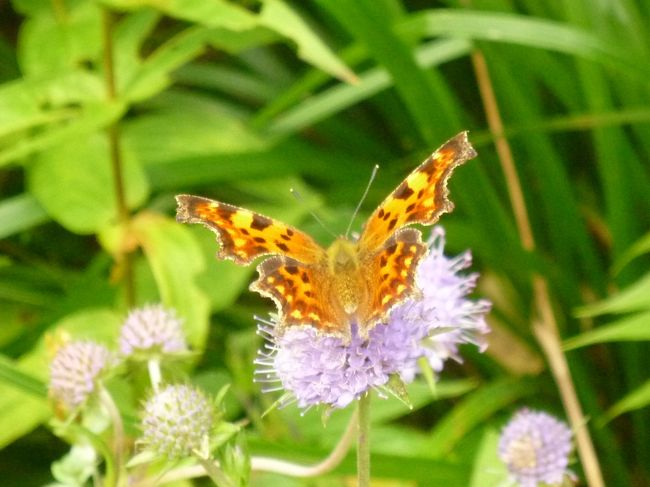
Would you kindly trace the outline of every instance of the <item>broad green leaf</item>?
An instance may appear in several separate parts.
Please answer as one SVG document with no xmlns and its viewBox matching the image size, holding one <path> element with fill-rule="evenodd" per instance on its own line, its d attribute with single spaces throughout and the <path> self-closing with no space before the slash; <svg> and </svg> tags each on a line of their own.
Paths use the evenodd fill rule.
<svg viewBox="0 0 650 487">
<path fill-rule="evenodd" d="M 297 52 L 300 57 L 311 64 L 345 81 L 352 83 L 356 82 L 356 76 L 331 50 L 316 34 L 313 28 L 296 12 L 292 6 L 282 0 L 263 0 L 263 5 L 259 20 L 262 25 L 280 33 L 295 43 L 297 47 Z"/>
<path fill-rule="evenodd" d="M 487 429 L 484 434 L 477 452 L 470 482 L 468 487 L 500 487 L 508 484 L 509 478 L 509 474 L 505 465 L 498 457 L 498 449 L 499 435 L 495 430 Z"/>
<path fill-rule="evenodd" d="M 34 389 L 26 383 L 22 385 L 15 381 L 8 382 L 4 381 L 0 386 L 0 448 L 24 435 L 49 418 L 51 414 L 51 410 L 44 395 L 40 397 L 34 395 Z M 65 317 L 53 325 L 52 330 L 58 333 L 64 333 L 72 339 L 93 339 L 101 342 L 110 348 L 116 339 L 121 322 L 121 317 L 112 311 L 98 308 L 81 310 Z M 29 383 L 45 382 L 48 377 L 48 363 L 51 358 L 45 344 L 44 336 L 28 353 L 13 364 L 20 372 L 29 376 Z M 39 385 L 37 390 L 41 390 Z"/>
<path fill-rule="evenodd" d="M 117 210 L 113 170 L 111 163 L 108 139 L 104 134 L 95 134 L 84 139 L 51 147 L 48 151 L 41 153 L 29 170 L 28 177 L 30 191 L 52 218 L 71 231 L 84 234 L 96 232 L 117 218 Z M 123 178 L 126 200 L 129 207 L 135 207 L 141 204 L 148 195 L 147 182 L 137 160 L 123 147 L 121 151 Z"/>
<path fill-rule="evenodd" d="M 29 76 L 50 76 L 65 72 L 84 62 L 95 60 L 101 51 L 101 10 L 95 2 L 82 2 L 66 9 L 65 18 L 60 19 L 48 12 L 41 12 L 37 15 L 26 20 L 20 31 L 18 46 L 18 57 L 23 73 Z"/>
<path fill-rule="evenodd" d="M 606 314 L 619 314 L 646 310 L 650 309 L 650 272 L 637 281 L 619 292 L 619 293 L 601 301 L 576 309 L 575 315 L 579 317 L 591 317 Z"/>
<path fill-rule="evenodd" d="M 188 230 L 181 225 L 160 215 L 146 212 L 138 215 L 131 223 L 132 235 L 141 246 L 157 283 L 161 300 L 165 306 L 175 309 L 180 317 L 184 318 L 184 330 L 190 344 L 197 349 L 202 349 L 207 337 L 210 311 L 208 299 L 196 282 L 197 275 L 205 269 L 205 258 L 199 246 Z M 231 284 L 223 280 L 222 285 L 226 287 Z"/>
<path fill-rule="evenodd" d="M 69 144 L 88 137 L 99 129 L 108 126 L 122 115 L 125 109 L 124 105 L 117 103 L 96 104 L 90 103 L 83 106 L 80 112 L 73 117 L 67 124 L 52 124 L 34 135 L 18 138 L 10 145 L 0 150 L 0 167 L 9 163 L 14 162 L 34 153 L 62 144 Z"/>
<path fill-rule="evenodd" d="M 22 79 L 0 85 L 0 137 L 14 132 L 41 125 L 69 120 L 79 115 L 79 109 L 70 106 L 81 102 L 96 101 L 101 100 L 104 96 L 104 89 L 102 80 L 88 72 L 75 70 L 63 73 L 59 76 L 42 79 Z M 0 140 L 0 147 L 8 146 L 16 140 L 4 141 Z"/>
<path fill-rule="evenodd" d="M 650 311 L 634 314 L 611 322 L 606 325 L 602 325 L 591 331 L 585 332 L 564 341 L 563 346 L 564 350 L 570 350 L 599 343 L 631 341 L 645 341 L 650 340 Z"/>
<path fill-rule="evenodd" d="M 212 0 L 208 1 L 200 0 L 104 0 L 104 2 L 116 8 L 130 10 L 145 7 L 152 7 L 172 17 L 211 27 L 221 27 L 237 31 L 250 29 L 256 26 L 257 20 L 254 14 L 233 2 L 229 2 L 225 0 Z"/>
<path fill-rule="evenodd" d="M 646 407 L 650 404 L 650 380 L 647 380 L 644 384 L 630 392 L 607 411 L 601 422 L 608 422 L 620 415 Z"/>
<path fill-rule="evenodd" d="M 12 235 L 26 230 L 49 220 L 48 215 L 38 203 L 32 195 L 25 193 L 0 201 L 0 239 L 5 238 Z"/>
<path fill-rule="evenodd" d="M 146 165 L 154 164 L 164 166 L 167 162 L 183 159 L 189 159 L 212 154 L 244 153 L 263 149 L 266 145 L 261 138 L 247 129 L 242 122 L 217 111 L 208 105 L 192 106 L 188 104 L 183 112 L 170 108 L 139 117 L 132 121 L 126 122 L 122 131 L 125 142 Z M 188 140 L 192 141 L 189 145 Z"/>
</svg>

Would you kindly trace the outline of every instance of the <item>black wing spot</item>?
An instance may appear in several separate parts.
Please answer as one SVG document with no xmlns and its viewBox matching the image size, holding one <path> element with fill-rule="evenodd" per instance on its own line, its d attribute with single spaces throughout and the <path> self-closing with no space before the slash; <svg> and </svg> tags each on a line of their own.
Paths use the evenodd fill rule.
<svg viewBox="0 0 650 487">
<path fill-rule="evenodd" d="M 285 267 L 285 269 L 289 274 L 294 275 L 298 273 L 298 268 L 295 266 L 289 266 Z"/>
<path fill-rule="evenodd" d="M 253 240 L 258 243 L 266 243 L 266 239 L 261 237 L 254 237 Z"/>
<path fill-rule="evenodd" d="M 252 219 L 251 228 L 258 230 L 263 230 L 272 225 L 272 220 L 269 218 L 261 215 L 255 214 Z"/>
<path fill-rule="evenodd" d="M 388 230 L 393 230 L 397 223 L 397 218 L 393 218 L 389 223 Z"/>
<path fill-rule="evenodd" d="M 386 251 L 390 254 L 392 254 L 396 251 L 397 245 L 396 243 L 392 243 L 390 246 L 386 247 Z"/>
<path fill-rule="evenodd" d="M 417 195 L 417 198 L 420 199 L 421 199 L 424 193 L 424 189 L 420 189 Z"/>
<path fill-rule="evenodd" d="M 388 261 L 387 262 L 387 257 L 384 255 L 382 255 L 380 259 L 380 265 L 381 267 L 385 267 L 386 266 Z"/>
<path fill-rule="evenodd" d="M 385 212 L 382 218 L 384 221 L 388 220 L 390 218 L 391 214 L 390 212 L 386 212 L 386 214 Z"/>
<path fill-rule="evenodd" d="M 282 234 L 281 237 L 283 239 L 286 241 L 292 240 L 290 236 L 286 234 Z"/>
<path fill-rule="evenodd" d="M 377 218 L 382 218 L 384 214 L 384 209 L 382 208 L 380 208 L 377 215 L 379 217 Z"/>
<path fill-rule="evenodd" d="M 416 203 L 414 203 L 410 204 L 406 209 L 406 212 L 412 212 L 416 205 L 414 204 Z"/>
<path fill-rule="evenodd" d="M 289 237 L 292 237 L 294 235 L 294 231 L 292 229 L 288 228 L 287 228 L 286 232 Z"/>
<path fill-rule="evenodd" d="M 406 199 L 410 197 L 410 196 L 414 194 L 414 190 L 405 182 L 403 182 L 397 189 L 394 193 L 394 197 L 397 199 Z"/>
<path fill-rule="evenodd" d="M 285 252 L 287 252 L 289 249 L 289 247 L 285 244 L 281 242 L 277 242 L 276 240 L 275 244 L 278 248 Z"/>
<path fill-rule="evenodd" d="M 302 272 L 301 276 L 301 280 L 306 284 L 310 282 L 310 280 L 308 274 L 306 272 Z"/>
</svg>

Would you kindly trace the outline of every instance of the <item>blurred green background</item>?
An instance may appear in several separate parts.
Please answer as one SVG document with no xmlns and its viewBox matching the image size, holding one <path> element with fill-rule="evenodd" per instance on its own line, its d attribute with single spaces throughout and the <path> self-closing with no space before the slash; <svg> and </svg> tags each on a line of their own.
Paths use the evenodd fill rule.
<svg viewBox="0 0 650 487">
<path fill-rule="evenodd" d="M 326 246 L 331 239 L 308 214 L 316 210 L 336 234 L 344 231 L 375 163 L 381 166 L 355 227 L 428 153 L 465 128 L 480 156 L 457 170 L 449 186 L 457 210 L 443 217 L 450 255 L 471 248 L 481 278 L 477 295 L 492 299 L 490 348 L 482 355 L 467 347 L 463 364 L 447 364 L 435 395 L 420 381 L 410 389 L 414 412 L 395 400 L 374 401 L 373 475 L 391 485 L 493 486 L 495 435 L 516 408 L 526 405 L 566 417 L 556 384 L 531 328 L 537 317 L 532 275 L 544 276 L 574 382 L 608 486 L 647 486 L 650 461 L 649 378 L 650 297 L 650 2 L 628 0 L 483 0 L 438 2 L 385 0 L 330 1 L 122 0 L 16 0 L 0 3 L 0 466 L 2 485 L 41 485 L 51 480 L 50 465 L 68 450 L 48 429 L 47 366 L 52 341 L 66 334 L 113 343 L 121 320 L 131 306 L 159 301 L 177 309 L 199 358 L 188 373 L 211 393 L 230 381 L 228 417 L 252 420 L 246 434 L 251 452 L 313 462 L 327 454 L 344 425 L 348 411 L 336 413 L 324 430 L 317 411 L 301 416 L 295 406 L 260 417 L 277 396 L 263 395 L 252 381 L 254 356 L 261 343 L 252 316 L 272 311 L 273 305 L 246 290 L 255 270 L 213 259 L 217 247 L 210 231 L 174 222 L 174 195 L 183 191 L 251 208 L 300 227 Z M 483 53 L 519 178 L 536 247 L 533 251 L 521 244 L 502 164 L 478 85 L 489 81 L 477 73 L 470 57 L 474 49 Z M 335 471 L 319 480 L 295 481 L 277 476 L 253 475 L 253 485 L 353 485 L 354 454 Z M 288 189 L 299 190 L 305 203 L 294 201 Z M 584 479 L 578 462 L 572 468 Z"/>
</svg>

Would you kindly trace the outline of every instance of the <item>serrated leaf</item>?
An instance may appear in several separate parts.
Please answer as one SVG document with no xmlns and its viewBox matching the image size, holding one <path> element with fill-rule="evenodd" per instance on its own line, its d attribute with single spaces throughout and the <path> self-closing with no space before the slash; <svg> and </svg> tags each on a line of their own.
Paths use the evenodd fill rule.
<svg viewBox="0 0 650 487">
<path fill-rule="evenodd" d="M 60 144 L 41 154 L 29 169 L 28 178 L 30 191 L 53 219 L 72 232 L 83 234 L 94 233 L 105 227 L 117 218 L 117 207 L 114 186 L 113 168 L 111 163 L 108 139 L 104 134 L 95 134 L 73 144 Z M 126 200 L 129 207 L 136 207 L 146 199 L 148 192 L 148 184 L 144 174 L 135 158 L 126 150 L 121 150 L 122 166 Z"/>
<path fill-rule="evenodd" d="M 204 269 L 205 260 L 200 248 L 186 228 L 160 215 L 149 213 L 141 213 L 134 218 L 131 225 L 133 236 L 142 247 L 157 284 L 162 302 L 167 306 L 176 310 L 179 316 L 184 319 L 183 328 L 189 342 L 195 349 L 203 349 L 207 336 L 209 321 L 209 300 L 196 283 L 196 276 Z"/>
<path fill-rule="evenodd" d="M 600 326 L 595 329 L 570 338 L 564 341 L 563 346 L 563 350 L 570 350 L 599 343 L 630 341 L 643 341 L 650 340 L 650 312 L 636 314 L 616 320 L 606 325 Z"/>
</svg>

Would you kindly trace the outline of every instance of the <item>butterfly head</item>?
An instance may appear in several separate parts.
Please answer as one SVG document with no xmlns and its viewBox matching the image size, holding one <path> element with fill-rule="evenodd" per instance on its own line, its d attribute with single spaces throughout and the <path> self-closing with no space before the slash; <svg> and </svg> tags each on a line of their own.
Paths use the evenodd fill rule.
<svg viewBox="0 0 650 487">
<path fill-rule="evenodd" d="M 357 244 L 343 237 L 338 237 L 327 250 L 328 264 L 330 272 L 334 275 L 341 273 L 349 272 L 357 270 L 358 266 L 358 251 Z"/>
</svg>

